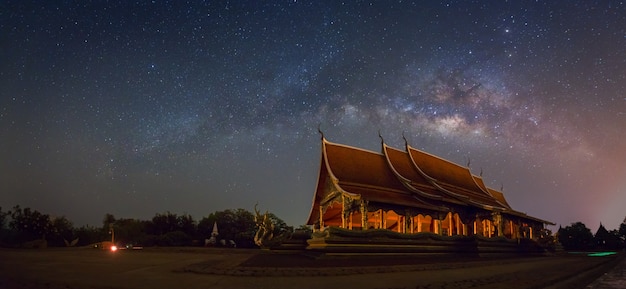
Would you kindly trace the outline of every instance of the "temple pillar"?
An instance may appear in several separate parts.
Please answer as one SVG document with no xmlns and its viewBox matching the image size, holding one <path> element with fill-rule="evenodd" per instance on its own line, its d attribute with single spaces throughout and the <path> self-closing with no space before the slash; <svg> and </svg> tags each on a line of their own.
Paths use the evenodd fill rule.
<svg viewBox="0 0 626 289">
<path fill-rule="evenodd" d="M 472 218 L 472 214 L 466 210 L 459 210 L 457 213 L 458 220 L 460 225 L 459 229 L 461 235 L 468 236 L 473 234 L 473 222 L 475 218 L 475 213 L 473 217 Z"/>
<path fill-rule="evenodd" d="M 342 195 L 342 214 L 341 212 L 342 223 L 341 228 L 345 229 L 346 227 L 347 229 L 346 223 L 347 225 L 346 211 L 346 207 L 345 196 Z"/>
<path fill-rule="evenodd" d="M 324 231 L 324 227 L 323 214 L 323 209 L 321 205 L 319 208 L 320 213 L 319 211 L 319 219 L 320 231 Z"/>
<path fill-rule="evenodd" d="M 349 215 L 348 229 L 351 230 L 353 229 L 353 212 L 350 212 Z"/>
<path fill-rule="evenodd" d="M 362 225 L 362 230 L 367 230 L 368 224 L 368 214 L 367 205 L 365 201 L 363 200 L 361 200 L 360 206 L 360 210 L 362 217 L 361 223 Z"/>
<path fill-rule="evenodd" d="M 382 209 L 381 210 L 381 228 L 383 229 L 387 229 L 387 222 L 386 218 L 387 216 L 386 212 Z"/>
<path fill-rule="evenodd" d="M 502 215 L 498 212 L 493 212 L 492 215 L 493 222 L 497 231 L 497 237 L 502 237 L 504 236 L 504 232 L 502 219 Z"/>
<path fill-rule="evenodd" d="M 423 216 L 420 214 L 418 214 L 417 219 L 418 224 L 417 225 L 417 230 L 418 234 L 419 232 L 423 232 L 422 225 L 422 220 Z"/>
<path fill-rule="evenodd" d="M 490 236 L 486 220 L 482 220 L 481 222 L 482 228 L 483 236 L 487 237 L 491 237 Z"/>
<path fill-rule="evenodd" d="M 477 224 L 479 221 L 477 218 L 475 221 L 474 219 L 473 226 L 473 235 L 477 235 L 478 231 L 478 227 Z"/>
</svg>

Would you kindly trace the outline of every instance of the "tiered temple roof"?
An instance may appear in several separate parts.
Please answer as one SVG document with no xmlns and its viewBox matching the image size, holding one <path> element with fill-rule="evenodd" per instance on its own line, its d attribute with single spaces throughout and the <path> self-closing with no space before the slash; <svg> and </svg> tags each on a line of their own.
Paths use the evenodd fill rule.
<svg viewBox="0 0 626 289">
<path fill-rule="evenodd" d="M 313 224 L 320 218 L 320 207 L 334 199 L 333 194 L 343 194 L 353 199 L 365 199 L 370 202 L 445 213 L 451 211 L 451 207 L 473 209 L 490 212 L 495 212 L 545 224 L 552 224 L 551 222 L 532 217 L 518 211 L 513 210 L 506 200 L 502 192 L 486 186 L 482 178 L 471 173 L 469 167 L 462 166 L 412 147 L 407 144 L 404 151 L 382 144 L 382 154 L 350 146 L 333 143 L 322 137 L 322 156 L 318 182 L 310 215 L 307 224 Z M 340 214 L 340 209 L 335 208 L 335 214 Z"/>
</svg>

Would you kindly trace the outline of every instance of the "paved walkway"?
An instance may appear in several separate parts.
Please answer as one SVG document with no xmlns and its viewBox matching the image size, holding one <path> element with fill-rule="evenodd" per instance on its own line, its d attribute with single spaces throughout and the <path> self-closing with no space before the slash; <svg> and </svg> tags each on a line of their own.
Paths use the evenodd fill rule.
<svg viewBox="0 0 626 289">
<path fill-rule="evenodd" d="M 615 266 L 612 270 L 606 273 L 595 281 L 586 287 L 588 289 L 617 289 L 626 288 L 626 258 L 622 258 L 621 262 Z"/>
<path fill-rule="evenodd" d="M 47 288 L 52 289 L 131 289 L 140 288 L 163 289 L 178 288 L 203 289 L 252 288 L 282 289 L 292 288 L 313 289 L 324 288 L 395 289 L 404 288 L 455 289 L 486 288 L 496 289 L 501 288 L 516 289 L 539 288 L 566 289 L 583 287 L 598 276 L 584 276 L 573 283 L 568 282 L 571 276 L 580 276 L 598 269 L 603 270 L 612 257 L 562 256 L 487 260 L 483 259 L 436 263 L 422 262 L 401 265 L 387 264 L 385 259 L 369 260 L 374 266 L 364 266 L 354 263 L 352 259 L 344 260 L 336 259 L 308 262 L 290 257 L 273 258 L 256 250 L 169 249 L 165 248 L 147 249 L 143 251 L 119 251 L 115 253 L 97 250 L 64 248 L 41 250 L 0 250 L 0 288 L 27 289 Z M 623 275 L 626 262 L 621 259 L 618 265 Z M 617 287 L 591 287 L 596 288 L 621 288 Z M 399 259 L 393 263 L 401 263 Z"/>
</svg>

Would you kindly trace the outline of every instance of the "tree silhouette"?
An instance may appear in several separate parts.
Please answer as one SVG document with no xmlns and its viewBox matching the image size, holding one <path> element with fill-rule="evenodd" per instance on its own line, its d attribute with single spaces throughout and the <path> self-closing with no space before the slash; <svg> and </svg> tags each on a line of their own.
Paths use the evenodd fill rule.
<svg viewBox="0 0 626 289">
<path fill-rule="evenodd" d="M 559 242 L 562 244 L 565 250 L 588 250 L 594 247 L 594 237 L 590 230 L 581 222 L 576 222 L 564 228 L 559 228 L 558 235 Z"/>
<path fill-rule="evenodd" d="M 234 240 L 238 247 L 255 247 L 253 238 L 256 232 L 256 226 L 253 214 L 249 211 L 241 208 L 233 210 L 229 209 L 212 213 L 196 222 L 191 215 L 187 214 L 178 215 L 170 212 L 158 213 L 150 220 L 116 218 L 113 214 L 107 213 L 102 217 L 102 227 L 96 226 L 85 226 L 74 228 L 72 222 L 64 216 L 52 217 L 30 208 L 23 208 L 17 205 L 5 213 L 0 207 L 0 246 L 9 246 L 22 245 L 31 241 L 44 239 L 46 242 L 36 241 L 54 246 L 65 246 L 69 242 L 78 238 L 78 246 L 92 245 L 104 241 L 110 241 L 114 232 L 116 245 L 128 245 L 126 244 L 149 246 L 157 245 L 162 246 L 186 246 L 194 244 L 193 239 L 198 240 L 201 245 L 203 239 L 210 238 L 214 223 L 218 223 L 219 233 L 218 240 Z M 276 235 L 285 232 L 290 232 L 294 230 L 281 219 L 270 212 L 269 216 L 274 225 Z"/>
<path fill-rule="evenodd" d="M 46 235 L 50 232 L 51 224 L 49 215 L 40 213 L 39 211 L 28 208 L 22 209 L 18 204 L 10 211 L 11 220 L 9 224 L 10 229 L 17 233 L 18 242 L 30 241 L 37 239 L 46 239 Z"/>
<path fill-rule="evenodd" d="M 229 209 L 222 211 L 217 211 L 208 215 L 201 220 L 198 225 L 198 233 L 201 238 L 210 238 L 214 222 L 217 223 L 219 234 L 217 237 L 218 240 L 232 240 L 236 243 L 238 247 L 254 247 L 253 237 L 256 231 L 254 219 L 254 214 L 242 208 L 234 210 Z"/>
<path fill-rule="evenodd" d="M 599 228 L 594 236 L 595 244 L 597 249 L 602 250 L 616 250 L 620 248 L 622 243 L 619 234 L 618 230 L 608 231 L 601 223 Z"/>
</svg>

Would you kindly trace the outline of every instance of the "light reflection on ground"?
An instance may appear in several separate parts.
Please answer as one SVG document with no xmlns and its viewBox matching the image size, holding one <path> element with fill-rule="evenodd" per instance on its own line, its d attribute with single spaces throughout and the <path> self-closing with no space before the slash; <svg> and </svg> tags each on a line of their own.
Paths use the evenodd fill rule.
<svg viewBox="0 0 626 289">
<path fill-rule="evenodd" d="M 570 254 L 575 254 L 580 255 L 585 254 L 590 257 L 598 257 L 611 256 L 617 254 L 617 252 L 613 251 L 609 251 L 605 252 L 567 252 Z"/>
</svg>

